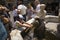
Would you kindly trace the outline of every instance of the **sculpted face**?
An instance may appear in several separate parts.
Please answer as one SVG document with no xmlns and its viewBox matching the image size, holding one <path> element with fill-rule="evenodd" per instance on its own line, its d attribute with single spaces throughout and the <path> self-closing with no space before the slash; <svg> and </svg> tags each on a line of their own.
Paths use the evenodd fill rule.
<svg viewBox="0 0 60 40">
<path fill-rule="evenodd" d="M 45 4 L 41 4 L 40 7 L 41 10 L 44 10 L 45 8 Z"/>
</svg>

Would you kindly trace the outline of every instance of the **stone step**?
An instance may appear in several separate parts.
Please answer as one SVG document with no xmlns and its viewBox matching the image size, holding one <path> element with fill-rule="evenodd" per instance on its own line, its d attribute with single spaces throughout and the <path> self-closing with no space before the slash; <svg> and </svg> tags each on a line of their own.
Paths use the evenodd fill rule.
<svg viewBox="0 0 60 40">
<path fill-rule="evenodd" d="M 50 15 L 46 15 L 45 17 L 45 21 L 50 22 L 59 22 L 59 17 L 57 16 Z"/>
</svg>

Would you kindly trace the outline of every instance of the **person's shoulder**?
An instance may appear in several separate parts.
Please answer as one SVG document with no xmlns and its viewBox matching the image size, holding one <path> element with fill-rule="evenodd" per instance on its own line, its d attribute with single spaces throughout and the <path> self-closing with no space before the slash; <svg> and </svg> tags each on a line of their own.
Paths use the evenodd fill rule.
<svg viewBox="0 0 60 40">
<path fill-rule="evenodd" d="M 36 5 L 39 7 L 40 7 L 40 4 Z"/>
</svg>

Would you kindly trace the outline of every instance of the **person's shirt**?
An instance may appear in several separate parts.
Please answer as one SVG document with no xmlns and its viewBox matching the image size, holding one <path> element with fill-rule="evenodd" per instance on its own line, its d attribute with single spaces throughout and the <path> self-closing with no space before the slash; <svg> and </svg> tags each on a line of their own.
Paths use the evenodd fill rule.
<svg viewBox="0 0 60 40">
<path fill-rule="evenodd" d="M 37 13 L 40 9 L 40 5 L 39 3 L 36 7 L 36 11 Z"/>
<path fill-rule="evenodd" d="M 32 9 L 33 11 L 33 7 L 29 8 L 27 10 L 27 16 L 31 16 L 33 13 Z"/>
<path fill-rule="evenodd" d="M 19 28 L 20 27 L 19 23 L 21 23 L 19 21 L 15 21 L 14 24 L 13 28 Z"/>
<path fill-rule="evenodd" d="M 17 8 L 21 10 L 21 14 L 24 15 L 26 14 L 26 11 L 27 7 L 26 6 L 21 4 L 22 5 L 17 6 L 19 7 Z"/>
<path fill-rule="evenodd" d="M 14 17 L 17 16 L 17 9 L 16 9 L 12 11 Z"/>
<path fill-rule="evenodd" d="M 31 17 L 33 13 L 32 9 L 33 11 L 33 7 L 30 8 L 28 8 L 27 11 L 27 20 L 31 19 Z"/>
<path fill-rule="evenodd" d="M 45 19 L 46 14 L 46 10 L 42 10 L 44 11 L 40 11 L 37 13 L 37 17 L 38 15 L 40 19 Z"/>
<path fill-rule="evenodd" d="M 5 40 L 7 37 L 7 32 L 4 26 L 2 21 L 1 20 L 0 18 L 0 40 Z"/>
<path fill-rule="evenodd" d="M 16 21 L 14 22 L 14 26 L 12 27 L 16 28 L 21 27 L 20 24 L 24 18 L 21 14 L 19 14 Z M 19 20 L 19 21 L 18 22 L 18 20 Z"/>
<path fill-rule="evenodd" d="M 19 21 L 15 21 L 14 26 L 13 24 L 13 28 L 17 29 L 21 31 L 23 31 L 23 30 L 27 28 L 25 27 L 20 26 L 19 22 L 20 23 Z"/>
<path fill-rule="evenodd" d="M 17 20 L 14 22 L 13 27 L 13 28 L 18 29 L 21 31 L 22 31 L 27 27 L 23 27 L 19 24 L 22 23 L 23 25 L 23 19 L 24 19 L 22 15 L 20 13 L 18 18 L 17 16 Z M 21 21 L 18 21 L 19 20 Z"/>
<path fill-rule="evenodd" d="M 37 16 L 36 13 L 33 13 L 31 16 L 31 18 L 35 18 L 33 17 Z"/>
</svg>

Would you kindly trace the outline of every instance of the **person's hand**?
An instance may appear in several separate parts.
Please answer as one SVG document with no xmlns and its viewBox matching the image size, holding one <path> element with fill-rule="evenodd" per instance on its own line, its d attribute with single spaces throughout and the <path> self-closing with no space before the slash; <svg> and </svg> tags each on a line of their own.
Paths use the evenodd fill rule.
<svg viewBox="0 0 60 40">
<path fill-rule="evenodd" d="M 32 27 L 34 25 L 30 24 L 26 24 L 30 26 L 28 27 Z"/>
<path fill-rule="evenodd" d="M 31 27 L 34 27 L 32 26 L 34 25 L 30 24 Z"/>
<path fill-rule="evenodd" d="M 25 26 L 30 28 L 34 25 L 30 24 L 22 24 L 25 25 Z"/>
</svg>

